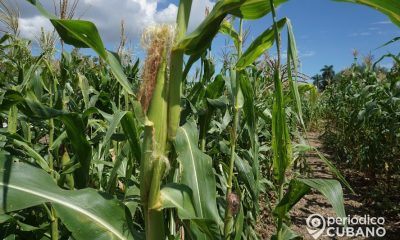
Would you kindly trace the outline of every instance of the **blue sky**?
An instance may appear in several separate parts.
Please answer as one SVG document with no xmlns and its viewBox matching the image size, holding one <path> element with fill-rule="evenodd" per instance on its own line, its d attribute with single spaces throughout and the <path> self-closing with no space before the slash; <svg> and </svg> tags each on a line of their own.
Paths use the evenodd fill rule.
<svg viewBox="0 0 400 240">
<path fill-rule="evenodd" d="M 360 60 L 364 56 L 370 53 L 377 59 L 387 52 L 400 53 L 400 42 L 394 44 L 377 50 L 375 49 L 395 37 L 400 36 L 400 29 L 390 22 L 386 15 L 365 6 L 325 0 L 292 0 L 279 7 L 277 14 L 279 18 L 286 16 L 290 18 L 292 23 L 301 60 L 301 71 L 307 75 L 312 76 L 317 73 L 325 65 L 333 65 L 336 72 L 348 66 L 353 62 L 352 50 L 357 49 L 360 54 Z M 254 21 L 245 21 L 245 27 L 249 26 L 251 30 L 251 34 L 249 38 L 248 43 L 263 31 L 271 25 L 271 16 L 269 15 L 262 19 Z M 224 41 L 222 36 L 214 42 L 214 50 L 217 51 L 224 46 Z M 391 66 L 392 62 L 390 59 L 382 62 L 382 66 Z M 283 40 L 283 49 L 286 50 L 286 40 Z M 275 52 L 273 47 L 271 53 Z"/>
<path fill-rule="evenodd" d="M 400 42 L 377 50 L 375 49 L 395 37 L 400 36 L 400 28 L 396 27 L 385 15 L 365 6 L 327 0 L 290 0 L 278 8 L 278 18 L 287 17 L 291 19 L 295 34 L 301 62 L 301 72 L 311 76 L 317 73 L 325 65 L 333 65 L 336 73 L 353 63 L 352 49 L 357 49 L 360 54 L 360 59 L 370 53 L 377 59 L 387 52 L 399 53 Z M 85 0 L 80 3 L 77 16 L 84 11 L 82 19 L 93 21 L 97 26 L 108 49 L 115 49 L 119 42 L 119 27 L 121 19 L 125 20 L 128 37 L 134 48 L 134 55 L 143 58 L 144 53 L 140 46 L 139 35 L 146 26 L 162 22 L 173 23 L 176 18 L 178 0 Z M 33 39 L 37 36 L 41 26 L 50 31 L 51 25 L 48 20 L 43 17 L 25 0 L 16 0 L 20 7 L 21 13 L 20 21 L 22 36 Z M 211 7 L 216 0 L 193 0 L 193 6 L 190 25 L 191 31 L 203 20 L 206 6 Z M 267 14 L 264 18 L 252 21 L 244 21 L 245 28 L 250 27 L 251 30 L 247 45 L 261 33 L 271 25 L 271 16 Z M 213 54 L 217 61 L 225 45 L 226 36 L 219 35 L 213 42 Z M 51 1 L 41 1 L 49 10 L 53 8 Z M 390 59 L 381 62 L 383 66 L 390 67 L 392 63 Z M 285 33 L 283 33 L 283 51 L 286 47 Z M 270 55 L 274 55 L 275 48 L 270 49 Z M 90 54 L 90 50 L 82 52 Z"/>
</svg>

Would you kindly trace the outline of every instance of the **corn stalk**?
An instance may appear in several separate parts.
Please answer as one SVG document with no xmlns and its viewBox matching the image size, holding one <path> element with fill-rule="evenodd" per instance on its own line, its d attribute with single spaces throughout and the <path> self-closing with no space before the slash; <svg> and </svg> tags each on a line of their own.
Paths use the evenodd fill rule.
<svg viewBox="0 0 400 240">
<path fill-rule="evenodd" d="M 183 51 L 174 49 L 170 52 L 172 41 L 178 41 L 185 36 L 191 8 L 191 0 L 188 1 L 180 1 L 177 19 L 177 27 L 175 39 L 173 39 L 174 35 L 170 27 L 164 26 L 159 29 L 159 35 L 154 36 L 148 50 L 148 59 L 146 63 L 148 68 L 156 68 L 154 72 L 146 72 L 153 70 L 144 68 L 145 74 L 144 84 L 149 85 L 141 87 L 144 89 L 142 103 L 147 111 L 147 120 L 145 126 L 141 167 L 141 198 L 145 214 L 146 239 L 165 239 L 164 220 L 163 210 L 159 210 L 160 204 L 160 188 L 162 180 L 166 170 L 169 166 L 168 154 L 171 142 L 175 139 L 176 131 L 179 126 L 180 114 L 180 108 L 181 88 L 183 65 Z M 170 73 L 167 72 L 168 56 L 170 54 Z M 153 53 L 157 46 L 162 46 L 158 53 Z M 145 77 L 150 78 L 156 77 L 155 83 Z M 147 102 L 151 102 L 149 106 L 146 106 Z M 151 56 L 159 54 L 162 56 Z M 154 90 L 151 86 L 155 84 Z"/>
</svg>

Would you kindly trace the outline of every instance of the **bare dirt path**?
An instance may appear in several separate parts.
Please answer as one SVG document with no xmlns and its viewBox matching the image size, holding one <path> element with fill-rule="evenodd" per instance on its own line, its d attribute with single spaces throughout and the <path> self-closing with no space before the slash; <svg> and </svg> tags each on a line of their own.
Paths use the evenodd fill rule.
<svg viewBox="0 0 400 240">
<path fill-rule="evenodd" d="M 366 196 L 370 194 L 370 184 L 369 180 L 355 170 L 339 168 L 341 172 L 349 182 L 356 194 L 351 193 L 348 189 L 344 189 L 345 210 L 347 215 L 358 217 L 366 215 L 381 217 L 385 217 L 385 222 L 384 227 L 386 231 L 386 235 L 382 238 L 366 237 L 338 237 L 334 238 L 325 236 L 317 239 L 377 239 L 400 240 L 400 216 L 398 211 L 393 212 L 389 209 L 386 211 L 380 209 L 375 201 L 367 200 Z M 306 220 L 309 215 L 317 213 L 325 217 L 336 217 L 335 213 L 328 201 L 318 192 L 312 192 L 299 201 L 290 212 L 292 225 L 289 227 L 305 239 L 314 239 L 308 232 L 306 226 Z M 258 222 L 257 229 L 261 239 L 270 239 L 275 230 L 274 221 L 265 203 L 266 203 L 265 197 L 260 199 L 262 212 Z M 311 177 L 318 178 L 335 179 L 327 167 L 316 154 L 310 154 L 306 156 L 308 165 L 311 171 Z M 329 160 L 331 157 L 323 147 L 319 134 L 311 131 L 308 135 L 309 143 L 321 151 Z M 400 206 L 400 196 L 397 188 L 392 192 L 393 196 L 388 196 L 389 201 Z M 393 185 L 399 186 L 399 183 Z"/>
</svg>

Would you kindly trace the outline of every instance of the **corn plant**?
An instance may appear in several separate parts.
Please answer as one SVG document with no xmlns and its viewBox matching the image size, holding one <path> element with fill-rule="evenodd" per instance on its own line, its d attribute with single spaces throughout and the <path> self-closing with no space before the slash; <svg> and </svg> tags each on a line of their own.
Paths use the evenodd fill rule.
<svg viewBox="0 0 400 240">
<path fill-rule="evenodd" d="M 389 53 L 382 56 L 374 64 L 371 56 L 367 56 L 361 65 L 357 61 L 357 53 L 355 53 L 355 60 L 352 66 L 337 75 L 333 85 L 324 93 L 323 106 L 328 120 L 325 134 L 327 142 L 335 149 L 340 159 L 346 159 L 349 164 L 361 170 L 374 181 L 377 174 L 385 173 L 389 183 L 391 175 L 398 171 L 396 161 L 398 154 L 398 122 L 396 117 L 398 113 L 398 104 L 396 100 L 398 93 L 398 67 L 400 63 L 399 54 Z M 394 24 L 400 26 L 398 13 L 392 12 L 388 5 L 382 4 L 378 9 L 388 15 Z M 376 67 L 384 58 L 391 58 L 394 62 L 394 66 L 389 71 L 383 68 Z M 399 36 L 380 46 L 380 48 L 398 42 Z M 359 2 L 366 5 L 377 7 L 376 2 L 371 1 Z M 338 111 L 334 116 L 331 111 Z M 393 8 L 400 7 L 394 4 Z"/>
<path fill-rule="evenodd" d="M 151 49 L 157 52 L 149 52 L 145 65 L 143 86 L 140 95 L 144 117 L 143 142 L 141 147 L 140 180 L 141 200 L 143 208 L 146 238 L 153 239 L 163 238 L 166 234 L 162 229 L 164 218 L 162 209 L 177 203 L 169 200 L 169 194 L 184 193 L 183 204 L 189 199 L 187 189 L 180 185 L 164 186 L 161 190 L 161 181 L 167 167 L 174 159 L 169 160 L 168 156 L 175 140 L 176 154 L 184 170 L 181 174 L 181 183 L 187 183 L 193 192 L 193 197 L 195 214 L 185 209 L 182 214 L 178 209 L 178 215 L 183 219 L 197 218 L 213 220 L 218 226 L 219 222 L 216 206 L 210 209 L 210 203 L 205 203 L 204 197 L 215 201 L 213 177 L 206 172 L 212 172 L 209 158 L 198 150 L 196 155 L 204 159 L 203 163 L 194 162 L 192 145 L 196 146 L 197 132 L 189 123 L 181 128 L 175 137 L 179 121 L 179 114 L 180 90 L 183 54 L 198 55 L 210 44 L 212 39 L 204 42 L 205 33 L 211 29 L 214 35 L 218 32 L 218 23 L 229 13 L 237 14 L 257 18 L 262 16 L 269 11 L 267 5 L 254 1 L 246 1 L 250 8 L 240 11 L 241 3 L 230 2 L 222 3 L 211 12 L 204 24 L 199 27 L 203 32 L 196 31 L 183 39 L 190 9 L 190 1 L 182 1 L 178 16 L 178 34 L 173 32 L 166 26 L 155 29 L 149 33 L 149 47 L 159 43 L 160 49 Z M 25 99 L 16 92 L 9 92 L 6 99 L 10 99 L 10 105 L 19 106 L 23 114 L 34 113 L 30 117 L 43 118 L 51 118 L 58 117 L 66 127 L 68 137 L 72 139 L 72 148 L 79 160 L 80 166 L 74 170 L 74 188 L 83 188 L 89 185 L 90 158 L 93 151 L 86 140 L 85 131 L 79 130 L 85 128 L 85 115 L 52 110 L 52 104 L 48 107 L 40 105 L 33 99 Z M 93 24 L 83 21 L 60 20 L 48 12 L 36 1 L 31 1 L 46 17 L 50 18 L 53 24 L 64 41 L 77 47 L 92 47 L 109 66 L 111 71 L 126 93 L 133 95 L 133 91 L 115 57 L 105 50 Z M 98 221 L 100 225 L 105 225 L 108 230 L 118 238 L 135 235 L 131 231 L 121 232 L 120 228 L 109 226 L 102 221 Z M 210 196 L 199 193 L 199 180 L 208 175 L 209 180 Z M 122 113 L 119 118 L 125 131 L 132 131 L 130 113 Z M 81 85 L 86 109 L 88 105 L 86 79 L 80 78 Z M 171 73 L 166 72 L 167 58 L 170 53 Z M 86 111 L 95 111 L 107 119 L 107 115 L 101 111 L 88 108 Z M 53 172 L 51 166 L 47 167 L 40 158 L 43 169 Z M 137 140 L 133 137 L 130 144 L 137 150 Z M 75 233 L 82 237 L 91 230 Z M 56 228 L 53 228 L 52 237 L 57 239 Z M 74 226 L 65 223 L 71 231 L 75 232 Z M 194 173 L 188 170 L 192 167 L 200 168 Z M 254 9 L 261 6 L 260 11 L 254 15 Z M 196 224 L 205 232 L 204 225 L 200 223 Z M 12 96 L 18 97 L 18 101 L 11 101 Z M 64 222 L 65 216 L 59 215 Z M 68 158 L 64 153 L 66 164 Z M 57 221 L 53 213 L 53 221 Z M 131 132 L 126 135 L 136 135 Z M 182 156 L 187 156 L 181 161 Z M 186 148 L 180 148 L 184 144 Z M 161 227 L 161 231 L 155 230 Z M 202 175 L 201 170 L 206 174 Z M 199 46 L 200 41 L 203 46 Z M 159 113 L 163 114 L 160 118 Z M 199 166 L 195 164 L 204 164 Z"/>
<path fill-rule="evenodd" d="M 398 171 L 396 161 L 398 153 L 397 145 L 398 139 L 398 123 L 397 119 L 399 106 L 397 101 L 395 100 L 398 95 L 397 85 L 399 79 L 390 73 L 396 70 L 395 66 L 391 72 L 385 73 L 378 70 L 373 70 L 371 65 L 363 67 L 358 65 L 353 65 L 353 67 L 342 73 L 338 76 L 334 84 L 324 92 L 324 98 L 326 115 L 328 120 L 327 125 L 326 138 L 331 145 L 336 151 L 340 159 L 346 159 L 348 163 L 364 172 L 374 180 L 376 174 L 385 173 L 389 176 Z M 335 115 L 328 113 L 335 110 Z"/>
<path fill-rule="evenodd" d="M 1 69 L 2 81 L 0 112 L 5 127 L 1 129 L 0 180 L 1 192 L 1 237 L 19 237 L 31 239 L 167 239 L 255 239 L 254 225 L 258 214 L 258 197 L 264 189 L 262 182 L 270 181 L 278 198 L 273 210 L 277 225 L 276 239 L 289 239 L 295 235 L 288 227 L 287 213 L 313 187 L 329 198 L 338 216 L 344 216 L 342 189 L 338 181 L 330 180 L 285 177 L 292 168 L 294 152 L 315 150 L 305 144 L 292 144 L 293 134 L 290 129 L 305 131 L 299 87 L 296 79 L 298 59 L 292 26 L 288 18 L 277 19 L 275 8 L 287 0 L 220 0 L 196 30 L 189 34 L 186 33 L 192 1 L 180 0 L 175 26 L 161 25 L 146 29 L 143 35 L 143 46 L 147 53 L 141 72 L 139 61 L 122 64 L 116 53 L 106 50 L 95 25 L 88 21 L 59 18 L 46 10 L 38 0 L 27 0 L 50 20 L 64 43 L 76 47 L 71 53 L 62 52 L 60 59 L 55 59 L 50 50 L 36 57 L 30 55 L 28 42 L 7 34 L 0 39 Z M 229 35 L 235 44 L 235 57 L 216 77 L 210 51 L 213 39 L 220 32 Z M 243 44 L 244 34 L 242 28 L 243 21 L 258 19 L 268 14 L 272 15 L 273 23 L 244 50 Z M 260 71 L 256 70 L 254 62 L 275 44 L 279 55 L 275 63 Z M 288 34 L 288 60 L 282 72 L 280 34 L 286 26 Z M 188 75 L 193 64 L 200 59 L 202 68 L 199 81 L 189 81 Z M 79 48 L 92 48 L 99 57 L 86 57 L 79 54 Z M 260 169 L 260 159 L 272 167 L 270 180 Z M 333 165 L 321 155 L 321 157 L 342 182 L 350 187 Z M 239 30 L 225 20 L 228 15 L 239 21 Z M 271 93 L 261 105 L 253 100 L 264 93 Z M 287 112 L 290 107 L 295 120 L 289 126 Z M 397 19 L 392 10 L 383 5 L 383 11 Z M 272 123 L 263 125 L 259 119 Z M 288 83 L 287 89 L 283 85 L 284 78 Z M 272 133 L 268 136 L 264 135 L 264 130 Z M 270 145 L 271 151 L 265 150 Z"/>
</svg>

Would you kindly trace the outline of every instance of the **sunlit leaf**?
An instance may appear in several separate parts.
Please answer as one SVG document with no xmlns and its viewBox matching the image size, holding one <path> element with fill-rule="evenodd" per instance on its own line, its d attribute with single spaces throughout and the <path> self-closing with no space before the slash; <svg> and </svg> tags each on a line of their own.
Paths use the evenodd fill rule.
<svg viewBox="0 0 400 240">
<path fill-rule="evenodd" d="M 110 67 L 112 72 L 117 80 L 128 93 L 133 95 L 134 92 L 126 76 L 123 71 L 122 67 L 114 55 L 106 50 L 100 36 L 96 26 L 92 22 L 88 21 L 80 20 L 71 20 L 59 19 L 52 15 L 47 12 L 43 7 L 38 0 L 27 0 L 37 8 L 45 17 L 49 18 L 51 22 L 64 42 L 79 48 L 90 48 L 94 50 L 102 59 L 108 63 Z"/>
<path fill-rule="evenodd" d="M 193 201 L 196 214 L 199 218 L 208 219 L 219 223 L 219 218 L 216 203 L 216 183 L 213 171 L 211 159 L 210 157 L 199 150 L 198 145 L 198 134 L 196 125 L 191 121 L 178 129 L 175 145 L 178 156 L 178 160 L 182 166 L 181 179 L 181 183 L 191 187 L 193 194 Z"/>
<path fill-rule="evenodd" d="M 274 27 L 272 26 L 269 28 L 257 37 L 246 50 L 242 55 L 238 61 L 236 65 L 236 68 L 240 69 L 244 69 L 245 68 L 251 64 L 256 60 L 267 50 L 271 47 L 272 47 L 275 41 L 275 34 Z M 283 28 L 287 21 L 287 18 L 283 18 L 277 22 L 277 24 L 279 31 Z"/>
<path fill-rule="evenodd" d="M 219 30 L 220 25 L 226 16 L 230 14 L 247 19 L 256 19 L 268 14 L 271 10 L 270 4 L 264 0 L 226 0 L 222 1 L 218 1 L 210 13 L 197 28 L 178 43 L 175 49 L 180 49 L 189 55 L 197 54 L 201 53 L 210 46 L 212 41 Z M 274 2 L 276 7 L 288 0 L 279 0 Z"/>
<path fill-rule="evenodd" d="M 278 72 L 275 70 L 274 77 L 274 83 L 275 87 L 273 108 L 272 117 L 272 138 L 273 160 L 273 165 L 274 177 L 279 183 L 283 183 L 285 177 L 285 173 L 287 168 L 290 164 L 292 160 L 292 152 L 291 141 L 289 133 L 288 126 L 286 120 L 286 116 L 284 104 L 284 98 L 283 94 L 282 83 Z"/>
<path fill-rule="evenodd" d="M 184 185 L 171 183 L 172 184 L 168 184 L 161 189 L 161 202 L 162 208 L 175 208 L 178 210 L 178 214 L 181 219 L 193 219 L 197 218 L 196 213 L 193 206 L 192 197 L 192 192 L 190 188 Z"/>
<path fill-rule="evenodd" d="M 123 204 L 111 198 L 92 189 L 88 189 L 73 191 L 68 191 L 60 189 L 49 175 L 42 170 L 23 163 L 13 163 L 9 156 L 2 154 L 0 158 L 0 204 L 1 202 L 0 214 L 23 209 L 49 202 L 53 204 L 61 220 L 73 234 L 76 239 L 89 239 L 93 238 L 100 239 L 133 239 L 133 232 L 129 226 L 130 216 L 126 212 Z"/>
</svg>

